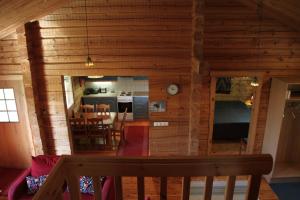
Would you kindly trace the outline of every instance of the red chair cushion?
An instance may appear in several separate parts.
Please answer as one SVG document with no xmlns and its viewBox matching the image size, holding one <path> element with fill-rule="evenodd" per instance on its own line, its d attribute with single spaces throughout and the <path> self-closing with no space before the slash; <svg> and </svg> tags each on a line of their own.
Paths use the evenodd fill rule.
<svg viewBox="0 0 300 200">
<path fill-rule="evenodd" d="M 48 156 L 40 155 L 42 156 L 32 157 L 32 161 L 31 174 L 32 176 L 36 177 L 44 175 L 48 175 L 57 162 L 60 157 L 58 156 Z"/>
</svg>

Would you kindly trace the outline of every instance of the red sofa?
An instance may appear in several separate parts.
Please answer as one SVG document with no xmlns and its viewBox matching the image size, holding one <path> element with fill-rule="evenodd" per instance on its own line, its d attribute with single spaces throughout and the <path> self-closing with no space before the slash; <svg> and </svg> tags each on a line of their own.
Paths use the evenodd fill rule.
<svg viewBox="0 0 300 200">
<path fill-rule="evenodd" d="M 32 164 L 31 168 L 24 170 L 22 174 L 12 183 L 8 191 L 8 200 L 29 200 L 33 198 L 33 195 L 29 195 L 27 192 L 26 176 L 35 176 L 35 177 L 48 174 L 54 166 L 59 159 L 59 156 L 46 156 L 42 156 L 33 157 L 32 160 Z M 107 178 L 102 189 L 102 199 L 105 200 L 115 200 L 114 181 L 113 177 L 107 177 Z M 92 200 L 95 198 L 91 195 L 87 194 L 82 194 L 80 199 L 87 200 Z M 69 193 L 65 191 L 64 195 L 64 199 L 69 200 Z"/>
</svg>

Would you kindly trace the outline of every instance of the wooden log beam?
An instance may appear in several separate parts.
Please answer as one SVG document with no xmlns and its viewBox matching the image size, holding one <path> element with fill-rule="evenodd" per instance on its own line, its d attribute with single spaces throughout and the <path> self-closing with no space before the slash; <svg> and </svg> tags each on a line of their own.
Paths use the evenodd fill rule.
<svg viewBox="0 0 300 200">
<path fill-rule="evenodd" d="M 39 127 L 40 122 L 38 105 L 39 100 L 37 97 L 37 86 L 35 81 L 36 75 L 31 62 L 30 61 L 31 52 L 28 48 L 28 43 L 32 38 L 28 35 L 29 27 L 28 25 L 26 26 L 22 26 L 17 29 L 17 36 L 18 50 L 20 62 L 20 66 L 23 68 L 23 73 L 24 87 L 28 111 L 28 117 L 30 125 L 33 142 L 34 148 L 33 155 L 40 155 L 45 154 L 44 137 L 43 130 Z M 38 38 L 33 37 L 36 39 Z"/>
<path fill-rule="evenodd" d="M 203 74 L 203 51 L 204 29 L 204 9 L 203 11 L 204 4 L 204 0 L 193 0 L 193 28 L 192 47 L 191 70 L 191 81 L 190 104 L 190 113 L 189 136 L 189 142 L 188 140 L 189 148 L 189 152 L 188 150 L 189 155 L 194 155 L 198 154 L 199 143 L 200 119 L 200 108 L 201 88 L 202 90 L 201 83 L 201 77 Z"/>
<path fill-rule="evenodd" d="M 264 0 L 262 1 L 263 5 L 263 15 L 265 16 L 269 16 L 275 19 L 285 25 L 297 31 L 300 31 L 300 3 L 296 0 L 275 0 L 277 1 L 271 0 Z M 240 2 L 247 6 L 248 6 L 253 9 L 257 9 L 258 0 L 241 0 Z"/>
<path fill-rule="evenodd" d="M 50 13 L 59 8 L 64 4 L 70 0 L 33 0 L 35 1 L 29 0 L 13 0 L 15 1 L 7 0 L 2 0 L 0 6 L 0 16 L 1 14 L 0 23 L 0 38 L 3 38 L 8 35 L 14 32 L 17 28 L 21 26 L 27 22 L 40 18 Z"/>
</svg>

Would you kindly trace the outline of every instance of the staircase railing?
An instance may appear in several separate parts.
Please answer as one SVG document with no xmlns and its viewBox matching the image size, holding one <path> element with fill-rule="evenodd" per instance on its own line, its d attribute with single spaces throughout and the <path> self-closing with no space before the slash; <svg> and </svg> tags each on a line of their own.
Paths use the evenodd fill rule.
<svg viewBox="0 0 300 200">
<path fill-rule="evenodd" d="M 214 176 L 228 176 L 225 197 L 226 200 L 233 199 L 236 176 L 249 175 L 249 181 L 246 199 L 251 200 L 257 200 L 261 181 L 262 175 L 270 173 L 272 166 L 272 157 L 269 155 L 246 155 L 242 156 L 229 156 L 199 157 L 152 157 L 142 158 L 110 157 L 88 156 L 63 156 L 49 175 L 44 185 L 35 196 L 33 200 L 46 200 L 63 199 L 63 193 L 66 192 L 66 183 L 68 186 L 68 191 L 72 200 L 80 200 L 79 177 L 83 175 L 93 177 L 95 189 L 94 198 L 98 200 L 101 199 L 101 191 L 100 176 L 114 176 L 114 188 L 116 200 L 123 200 L 122 185 L 122 176 L 131 176 L 137 178 L 137 183 L 138 199 L 141 200 L 145 198 L 145 192 L 144 177 L 160 177 L 160 199 L 167 199 L 167 177 L 183 177 L 183 183 L 182 193 L 182 200 L 189 200 L 191 177 L 206 176 L 206 182 L 204 192 L 204 199 L 211 199 L 213 186 L 213 180 Z"/>
</svg>

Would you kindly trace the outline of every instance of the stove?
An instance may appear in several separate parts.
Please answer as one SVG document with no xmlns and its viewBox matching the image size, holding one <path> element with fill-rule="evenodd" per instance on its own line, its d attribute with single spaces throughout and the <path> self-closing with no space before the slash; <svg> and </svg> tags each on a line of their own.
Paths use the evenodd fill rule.
<svg viewBox="0 0 300 200">
<path fill-rule="evenodd" d="M 119 96 L 132 96 L 132 92 L 127 92 L 121 91 L 123 92 L 120 92 Z"/>
<path fill-rule="evenodd" d="M 132 92 L 127 92 L 123 91 L 117 96 L 118 106 L 118 120 L 122 120 L 124 115 L 125 110 L 127 107 L 127 113 L 126 120 L 133 120 L 133 114 L 132 109 L 133 105 L 133 99 Z"/>
</svg>

